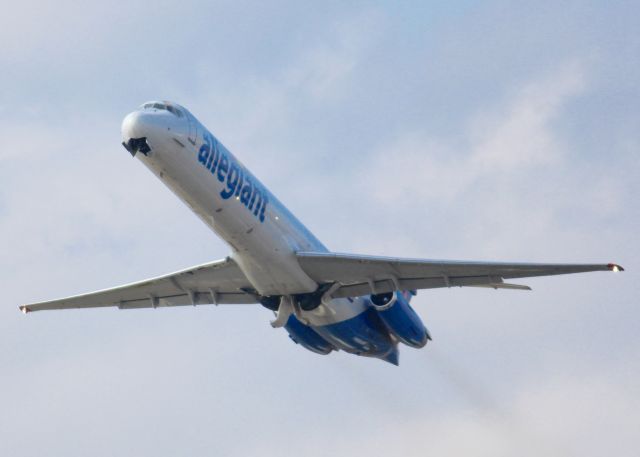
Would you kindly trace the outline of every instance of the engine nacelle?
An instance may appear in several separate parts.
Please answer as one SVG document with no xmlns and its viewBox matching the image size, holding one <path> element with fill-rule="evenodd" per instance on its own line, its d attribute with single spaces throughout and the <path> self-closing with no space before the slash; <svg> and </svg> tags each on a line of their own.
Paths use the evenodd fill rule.
<svg viewBox="0 0 640 457">
<path fill-rule="evenodd" d="M 380 318 L 388 329 L 398 340 L 407 345 L 416 348 L 420 348 L 425 346 L 430 337 L 426 328 L 417 314 L 411 307 L 408 301 L 401 292 L 390 292 L 388 293 L 371 295 L 370 299 Z"/>
<path fill-rule="evenodd" d="M 310 327 L 302 323 L 293 315 L 291 315 L 288 320 L 285 328 L 289 334 L 290 338 L 296 343 L 301 345 L 307 349 L 313 352 L 324 355 L 329 354 L 334 349 L 333 345 L 328 342 L 317 333 Z"/>
</svg>

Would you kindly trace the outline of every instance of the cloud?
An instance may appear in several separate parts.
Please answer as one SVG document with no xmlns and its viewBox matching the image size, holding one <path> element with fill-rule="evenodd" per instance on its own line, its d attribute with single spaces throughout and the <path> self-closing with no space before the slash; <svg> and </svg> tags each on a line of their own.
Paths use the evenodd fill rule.
<svg viewBox="0 0 640 457">
<path fill-rule="evenodd" d="M 514 88 L 503 101 L 471 116 L 455 137 L 432 135 L 423 130 L 411 130 L 397 133 L 394 138 L 378 147 L 356 170 L 356 180 L 350 189 L 363 217 L 376 222 L 376 227 L 401 244 L 407 243 L 405 251 L 421 255 L 432 248 L 425 239 L 435 227 L 448 230 L 446 235 L 439 234 L 438 250 L 446 257 L 472 255 L 488 258 L 523 259 L 558 255 L 558 261 L 564 260 L 561 252 L 550 247 L 582 246 L 584 260 L 588 260 L 589 248 L 597 246 L 593 233 L 583 233 L 581 224 L 567 225 L 566 214 L 578 214 L 604 225 L 613 218 L 622 216 L 629 201 L 629 190 L 634 181 L 619 173 L 627 165 L 633 167 L 632 154 L 617 157 L 599 170 L 593 168 L 576 148 L 562 124 L 563 113 L 578 101 L 589 96 L 589 64 L 572 61 Z M 362 233 L 358 239 L 347 241 L 371 245 L 375 241 Z M 534 249 L 541 239 L 547 239 L 546 254 Z M 383 207 L 385 217 L 381 220 L 375 214 Z"/>
<path fill-rule="evenodd" d="M 421 132 L 406 132 L 390 144 L 383 145 L 374 155 L 370 165 L 362 168 L 360 185 L 370 188 L 370 182 L 383 182 L 391 176 L 403 176 L 402 180 L 395 179 L 391 185 L 374 187 L 374 197 L 384 204 L 399 202 L 405 205 L 417 198 L 424 202 L 450 202 L 477 185 L 479 181 L 496 178 L 501 179 L 511 174 L 526 172 L 542 167 L 559 165 L 568 152 L 554 129 L 554 122 L 567 102 L 585 90 L 586 69 L 576 63 L 569 63 L 546 78 L 525 84 L 502 106 L 497 107 L 492 111 L 476 115 L 463 130 L 464 144 L 458 145 L 449 139 L 433 138 Z"/>
</svg>

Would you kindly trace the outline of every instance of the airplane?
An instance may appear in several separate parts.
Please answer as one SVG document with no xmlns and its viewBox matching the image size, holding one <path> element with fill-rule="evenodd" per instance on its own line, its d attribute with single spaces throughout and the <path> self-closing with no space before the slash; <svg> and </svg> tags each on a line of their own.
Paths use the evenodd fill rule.
<svg viewBox="0 0 640 457">
<path fill-rule="evenodd" d="M 315 353 L 324 355 L 337 351 L 380 359 L 395 365 L 399 363 L 399 343 L 415 348 L 423 348 L 432 336 L 409 303 L 418 290 L 449 287 L 480 287 L 498 289 L 531 290 L 528 286 L 504 282 L 511 279 L 596 271 L 624 271 L 619 264 L 548 264 L 430 260 L 384 257 L 331 252 L 212 134 L 183 106 L 167 101 L 151 101 L 144 104 L 124 118 L 122 125 L 122 144 L 133 157 L 137 158 L 167 186 L 212 230 L 230 246 L 232 254 L 224 259 L 199 265 L 155 278 L 77 296 L 19 306 L 21 312 L 114 306 L 120 309 L 155 308 L 179 306 L 259 304 L 272 311 L 276 317 L 270 323 L 275 328 L 284 328 L 294 342 Z"/>
</svg>

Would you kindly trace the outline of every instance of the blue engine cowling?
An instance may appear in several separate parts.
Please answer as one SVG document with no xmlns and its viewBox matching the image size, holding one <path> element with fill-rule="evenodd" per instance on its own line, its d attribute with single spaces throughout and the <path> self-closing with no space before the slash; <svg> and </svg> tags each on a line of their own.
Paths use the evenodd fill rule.
<svg viewBox="0 0 640 457">
<path fill-rule="evenodd" d="M 408 300 L 403 292 L 390 292 L 388 293 L 371 295 L 370 299 L 380 318 L 392 334 L 401 342 L 411 347 L 418 348 L 424 347 L 430 338 L 428 331 L 417 314 L 411 307 Z"/>
<path fill-rule="evenodd" d="M 295 315 L 291 315 L 288 320 L 285 328 L 289 334 L 290 338 L 296 343 L 301 345 L 307 349 L 313 352 L 324 355 L 328 354 L 335 348 L 311 328 L 298 320 Z"/>
</svg>

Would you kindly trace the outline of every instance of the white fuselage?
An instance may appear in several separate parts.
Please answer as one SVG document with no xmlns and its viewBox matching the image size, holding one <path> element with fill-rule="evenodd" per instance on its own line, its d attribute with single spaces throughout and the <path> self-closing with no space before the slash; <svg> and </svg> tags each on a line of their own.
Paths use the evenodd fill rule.
<svg viewBox="0 0 640 457">
<path fill-rule="evenodd" d="M 294 253 L 301 251 L 327 251 L 324 245 L 307 229 L 200 123 L 186 109 L 179 107 L 182 117 L 165 110 L 146 107 L 133 112 L 124 119 L 122 129 L 124 139 L 145 137 L 151 149 L 147 154 L 136 154 L 138 158 L 199 216 L 201 220 L 230 245 L 233 257 L 258 294 L 265 296 L 301 294 L 315 292 L 319 285 L 301 269 Z M 350 318 L 363 311 L 366 305 L 360 300 L 338 299 L 333 306 L 321 306 L 312 312 L 305 312 L 305 318 L 313 324 L 324 325 Z"/>
</svg>

